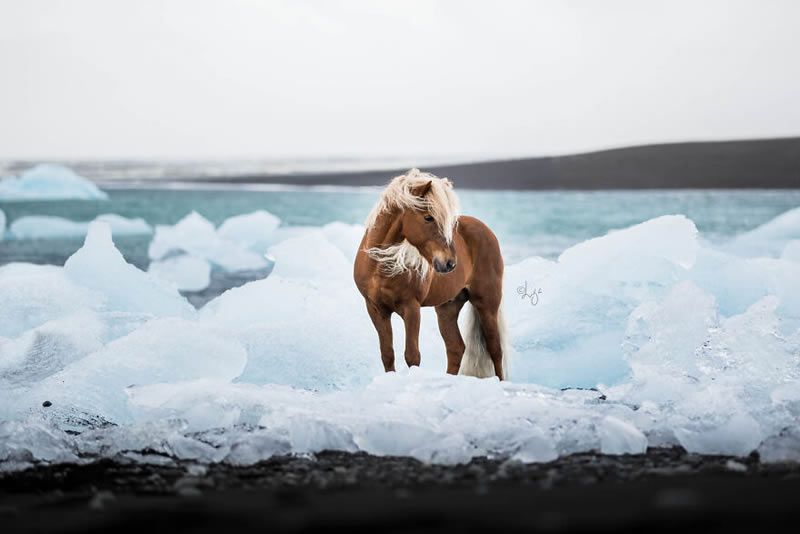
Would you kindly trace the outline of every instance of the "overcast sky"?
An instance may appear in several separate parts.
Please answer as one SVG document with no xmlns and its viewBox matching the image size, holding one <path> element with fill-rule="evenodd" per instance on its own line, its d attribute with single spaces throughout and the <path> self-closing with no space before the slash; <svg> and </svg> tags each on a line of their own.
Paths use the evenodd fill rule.
<svg viewBox="0 0 800 534">
<path fill-rule="evenodd" d="M 553 154 L 652 142 L 800 135 L 800 0 L 716 1 L 408 1 L 298 1 L 0 0 L 0 158 L 190 158 L 372 156 L 443 156 L 469 159 Z"/>
</svg>

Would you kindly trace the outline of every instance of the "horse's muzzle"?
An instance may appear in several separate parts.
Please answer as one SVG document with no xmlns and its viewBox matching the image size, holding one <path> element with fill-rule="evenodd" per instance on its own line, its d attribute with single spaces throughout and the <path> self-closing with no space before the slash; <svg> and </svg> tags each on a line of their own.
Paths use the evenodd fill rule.
<svg viewBox="0 0 800 534">
<path fill-rule="evenodd" d="M 454 259 L 443 262 L 439 261 L 438 259 L 434 259 L 433 264 L 434 268 L 437 273 L 448 273 L 454 270 L 456 266 L 456 262 Z"/>
</svg>

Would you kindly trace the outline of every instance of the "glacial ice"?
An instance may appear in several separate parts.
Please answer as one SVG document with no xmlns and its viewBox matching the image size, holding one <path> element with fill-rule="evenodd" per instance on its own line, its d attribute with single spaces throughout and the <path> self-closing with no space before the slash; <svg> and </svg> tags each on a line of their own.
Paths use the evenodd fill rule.
<svg viewBox="0 0 800 534">
<path fill-rule="evenodd" d="M 163 260 L 152 261 L 148 268 L 148 273 L 158 278 L 174 284 L 181 291 L 202 291 L 210 285 L 211 266 L 205 258 L 190 254 L 182 254 L 167 257 Z"/>
<path fill-rule="evenodd" d="M 740 256 L 757 257 L 755 256 L 779 257 L 783 248 L 788 241 L 794 239 L 800 239 L 800 206 L 782 214 L 754 229 L 744 233 L 731 240 L 724 248 L 727 252 L 731 252 Z"/>
<path fill-rule="evenodd" d="M 223 239 L 234 242 L 246 249 L 256 251 L 264 251 L 272 242 L 272 236 L 280 224 L 280 219 L 272 214 L 264 210 L 260 210 L 249 214 L 231 217 L 225 220 L 217 230 L 217 235 Z"/>
<path fill-rule="evenodd" d="M 50 321 L 65 317 L 73 313 L 97 309 L 104 300 L 104 296 L 100 293 L 74 283 L 60 267 L 53 266 L 12 263 L 0 267 L 0 337 L 15 338 Z"/>
<path fill-rule="evenodd" d="M 106 200 L 109 196 L 90 181 L 78 175 L 69 168 L 54 164 L 40 164 L 25 171 L 18 177 L 12 176 L 0 179 L 0 201 L 54 200 L 59 199 Z"/>
<path fill-rule="evenodd" d="M 195 311 L 184 298 L 180 296 L 175 287 L 151 276 L 126 262 L 121 254 L 114 246 L 109 225 L 103 222 L 92 222 L 83 247 L 69 258 L 63 268 L 68 277 L 78 285 L 97 291 L 105 296 L 104 309 L 116 311 L 146 313 L 161 317 L 168 316 L 194 317 Z"/>
<path fill-rule="evenodd" d="M 268 249 L 267 254 L 276 260 L 272 273 L 274 275 L 288 278 L 331 279 L 345 280 L 352 271 L 352 262 L 347 259 L 339 248 L 335 246 L 327 239 L 321 230 L 285 240 Z"/>
<path fill-rule="evenodd" d="M 694 262 L 699 248 L 694 224 L 683 216 L 665 216 L 579 244 L 564 251 L 556 262 L 534 258 L 507 267 L 504 284 L 504 302 L 510 330 L 515 336 L 514 347 L 518 354 L 512 366 L 516 380 L 546 384 L 552 387 L 587 387 L 614 383 L 626 377 L 629 371 L 620 351 L 628 316 L 643 301 L 664 296 L 669 287 L 687 276 L 687 270 Z"/>
<path fill-rule="evenodd" d="M 358 248 L 365 233 L 365 229 L 363 225 L 354 225 L 337 222 L 332 222 L 322 227 L 322 232 L 328 240 L 342 252 L 351 264 L 355 259 Z"/>
<path fill-rule="evenodd" d="M 800 263 L 800 239 L 793 239 L 786 244 L 781 254 L 781 259 Z"/>
<path fill-rule="evenodd" d="M 227 291 L 196 312 L 171 284 L 126 264 L 113 245 L 108 224 L 92 223 L 85 245 L 62 267 L 13 264 L 0 267 L 0 388 L 8 396 L 0 404 L 0 467 L 18 469 L 33 461 L 74 461 L 84 455 L 120 456 L 141 461 L 143 449 L 203 462 L 252 463 L 276 454 L 317 452 L 326 449 L 409 455 L 428 462 L 455 463 L 481 455 L 544 462 L 573 452 L 595 450 L 612 454 L 637 454 L 652 446 L 680 445 L 693 452 L 745 455 L 757 449 L 764 461 L 800 461 L 800 277 L 787 234 L 782 229 L 769 257 L 749 257 L 699 244 L 694 223 L 682 216 L 660 217 L 571 247 L 555 261 L 533 258 L 505 267 L 504 305 L 514 351 L 513 382 L 445 375 L 444 348 L 432 309 L 424 308 L 420 336 L 422 367 L 408 370 L 403 362 L 403 322 L 393 317 L 397 373 L 383 374 L 376 335 L 352 281 L 352 259 L 364 228 L 337 223 L 321 228 L 245 232 L 234 243 L 198 215 L 188 217 L 153 242 L 160 263 L 178 259 L 175 249 L 194 253 L 193 233 L 243 247 L 267 246 L 276 263 L 270 277 Z"/>
<path fill-rule="evenodd" d="M 87 234 L 90 222 L 80 222 L 54 216 L 25 216 L 15 220 L 9 227 L 9 238 L 20 239 L 39 239 L 69 237 L 82 237 Z M 113 236 L 129 235 L 144 235 L 153 233 L 152 227 L 140 218 L 129 219 L 115 214 L 102 214 L 93 220 L 110 224 Z"/>
<path fill-rule="evenodd" d="M 161 260 L 171 253 L 182 252 L 202 257 L 225 270 L 233 272 L 245 270 L 254 270 L 266 268 L 269 264 L 265 258 L 232 241 L 222 238 L 217 232 L 213 224 L 197 212 L 192 212 L 173 226 L 163 225 L 156 225 L 154 238 L 150 244 L 148 251 L 151 260 Z"/>
</svg>

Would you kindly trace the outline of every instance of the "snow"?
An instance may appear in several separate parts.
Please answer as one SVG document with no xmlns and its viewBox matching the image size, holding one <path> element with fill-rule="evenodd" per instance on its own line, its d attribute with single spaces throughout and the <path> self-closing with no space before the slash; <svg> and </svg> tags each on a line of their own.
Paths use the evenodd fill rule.
<svg viewBox="0 0 800 534">
<path fill-rule="evenodd" d="M 387 455 L 409 455 L 426 462 L 457 463 L 482 455 L 526 461 L 547 461 L 573 452 L 595 450 L 610 454 L 639 454 L 649 446 L 681 445 L 691 452 L 746 455 L 757 449 L 764 461 L 800 461 L 800 275 L 786 231 L 770 257 L 741 255 L 700 244 L 693 222 L 682 216 L 661 217 L 573 246 L 554 261 L 533 257 L 505 268 L 504 305 L 515 355 L 513 382 L 446 375 L 444 349 L 433 310 L 424 308 L 420 336 L 422 367 L 408 370 L 403 363 L 403 323 L 393 317 L 397 373 L 383 373 L 374 329 L 352 281 L 352 260 L 364 227 L 336 223 L 319 228 L 284 229 L 259 211 L 216 228 L 199 214 L 192 214 L 173 227 L 157 227 L 150 253 L 157 258 L 147 274 L 126 263 L 113 244 L 108 223 L 92 222 L 84 246 L 61 267 L 11 264 L 0 268 L 0 390 L 10 393 L 0 405 L 0 461 L 5 468 L 22 468 L 31 461 L 74 461 L 86 455 L 140 457 L 134 452 L 145 449 L 203 462 L 253 463 L 275 454 L 306 453 L 332 449 Z M 195 312 L 176 288 L 207 283 L 209 265 L 232 251 L 260 255 L 247 247 L 266 247 L 275 264 L 271 276 L 228 291 Z"/>
<path fill-rule="evenodd" d="M 197 212 L 192 212 L 172 226 L 164 225 L 156 225 L 155 234 L 148 250 L 149 255 L 152 260 L 161 260 L 171 253 L 182 252 L 202 257 L 221 268 L 231 272 L 262 269 L 270 265 L 265 258 L 232 241 L 225 239 L 218 234 L 213 224 Z M 234 224 L 232 228 L 238 228 L 239 224 Z"/>
<path fill-rule="evenodd" d="M 175 255 L 163 260 L 151 262 L 148 268 L 148 273 L 160 279 L 174 284 L 181 291 L 201 291 L 207 288 L 210 283 L 211 266 L 205 258 L 190 254 Z"/>
<path fill-rule="evenodd" d="M 9 238 L 18 239 L 38 239 L 72 237 L 82 237 L 87 234 L 90 222 L 79 222 L 55 216 L 24 216 L 15 220 L 9 228 Z M 103 222 L 110 225 L 113 235 L 119 236 L 126 235 L 144 235 L 153 233 L 152 227 L 140 218 L 129 219 L 115 214 L 103 214 L 93 220 Z"/>
<path fill-rule="evenodd" d="M 69 168 L 54 164 L 40 164 L 25 171 L 18 177 L 9 177 L 0 179 L 0 201 L 54 200 L 59 199 L 107 200 L 109 196 L 90 181 L 78 175 Z"/>
</svg>

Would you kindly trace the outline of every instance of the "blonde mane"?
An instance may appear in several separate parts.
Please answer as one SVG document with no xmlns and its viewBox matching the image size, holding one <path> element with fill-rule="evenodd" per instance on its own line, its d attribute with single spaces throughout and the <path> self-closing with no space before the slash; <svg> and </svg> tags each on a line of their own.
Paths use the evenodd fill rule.
<svg viewBox="0 0 800 534">
<path fill-rule="evenodd" d="M 458 220 L 460 208 L 458 198 L 453 190 L 452 182 L 446 178 L 439 178 L 432 174 L 422 172 L 417 169 L 411 169 L 408 173 L 396 177 L 391 181 L 366 219 L 365 224 L 367 230 L 372 228 L 381 214 L 396 208 L 403 209 L 416 209 L 426 211 L 433 217 L 441 232 L 448 244 L 452 242 L 454 230 Z M 412 193 L 412 190 L 427 183 L 431 182 L 430 190 L 423 198 Z"/>
<path fill-rule="evenodd" d="M 446 178 L 439 178 L 432 174 L 422 172 L 417 169 L 412 169 L 405 174 L 395 177 L 389 184 L 369 214 L 365 222 L 366 230 L 370 231 L 374 227 L 379 216 L 395 209 L 415 209 L 425 211 L 431 215 L 448 244 L 452 243 L 454 231 L 458 221 L 460 208 L 458 198 L 453 190 L 452 182 Z M 376 246 L 366 250 L 367 254 L 374 260 L 382 264 L 382 271 L 389 276 L 395 276 L 410 269 L 423 278 L 428 274 L 428 263 L 414 246 L 405 240 L 399 244 L 381 248 Z M 425 185 L 428 181 L 432 184 L 425 197 L 419 197 L 412 192 L 415 188 Z"/>
</svg>

